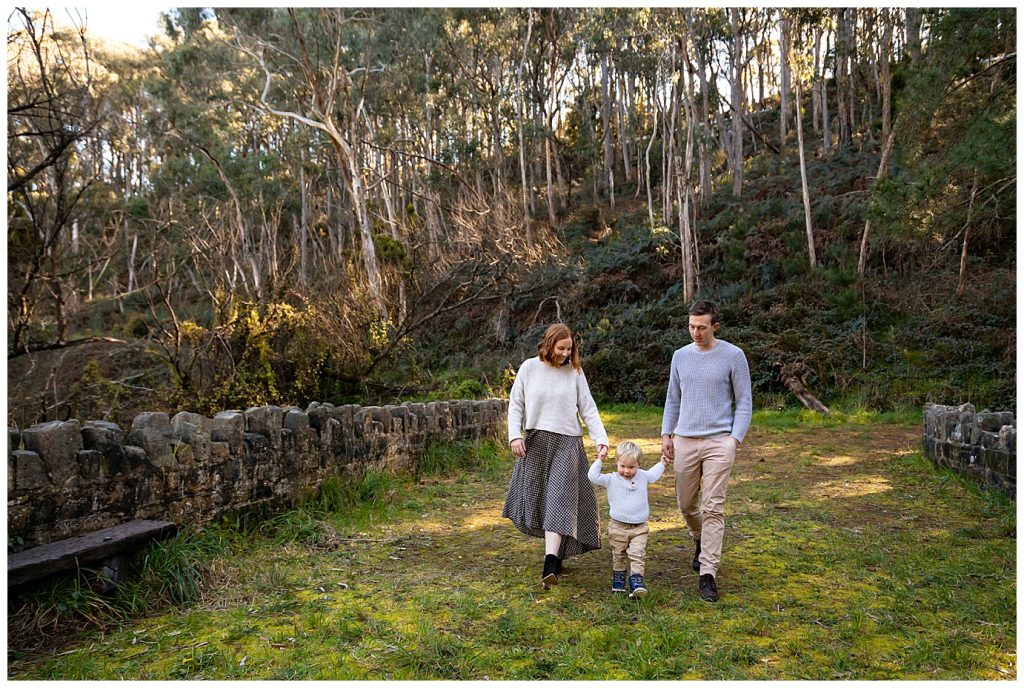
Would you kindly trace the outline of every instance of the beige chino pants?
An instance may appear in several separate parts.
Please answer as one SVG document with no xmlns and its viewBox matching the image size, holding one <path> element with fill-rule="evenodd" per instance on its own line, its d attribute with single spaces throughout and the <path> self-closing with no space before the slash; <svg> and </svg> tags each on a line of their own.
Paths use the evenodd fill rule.
<svg viewBox="0 0 1024 688">
<path fill-rule="evenodd" d="M 715 575 L 719 566 L 724 536 L 724 507 L 728 479 L 735 460 L 736 442 L 728 432 L 714 436 L 698 438 L 673 436 L 674 454 L 675 486 L 678 505 L 693 539 L 701 542 L 700 575 L 708 574 Z"/>
<path fill-rule="evenodd" d="M 624 523 L 613 519 L 609 519 L 608 532 L 609 543 L 612 554 L 612 565 L 613 571 L 625 571 L 628 558 L 631 574 L 643 575 L 645 571 L 645 558 L 649 527 L 647 523 L 633 524 Z"/>
</svg>

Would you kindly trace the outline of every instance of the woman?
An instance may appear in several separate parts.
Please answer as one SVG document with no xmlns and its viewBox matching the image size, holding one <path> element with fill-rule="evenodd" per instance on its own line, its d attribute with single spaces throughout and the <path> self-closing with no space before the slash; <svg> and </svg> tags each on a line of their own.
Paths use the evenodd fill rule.
<svg viewBox="0 0 1024 688">
<path fill-rule="evenodd" d="M 546 331 L 538 347 L 538 356 L 524 361 L 516 375 L 509 399 L 508 426 L 510 448 L 517 458 L 511 479 L 503 512 L 521 532 L 546 540 L 542 580 L 545 589 L 557 583 L 563 558 L 600 548 L 597 505 L 594 491 L 587 477 L 589 463 L 583 448 L 581 417 L 598 449 L 597 458 L 604 460 L 608 451 L 608 439 L 581 367 L 571 330 L 563 324 L 552 324 Z"/>
</svg>

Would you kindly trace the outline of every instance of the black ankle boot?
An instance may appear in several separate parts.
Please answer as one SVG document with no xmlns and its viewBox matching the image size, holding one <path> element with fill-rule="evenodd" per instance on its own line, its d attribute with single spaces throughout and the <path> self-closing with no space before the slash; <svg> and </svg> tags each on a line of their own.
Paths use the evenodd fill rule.
<svg viewBox="0 0 1024 688">
<path fill-rule="evenodd" d="M 542 578 L 542 583 L 545 589 L 549 588 L 558 583 L 556 572 L 556 570 L 558 559 L 556 555 L 552 554 L 547 554 L 545 557 Z"/>
<path fill-rule="evenodd" d="M 563 558 L 559 557 L 556 558 L 555 573 L 557 575 L 561 575 L 563 568 Z"/>
<path fill-rule="evenodd" d="M 694 556 L 692 562 L 692 567 L 693 571 L 698 572 L 700 569 L 700 564 L 699 559 L 701 552 L 701 540 L 695 540 L 695 551 Z"/>
<path fill-rule="evenodd" d="M 699 594 L 702 599 L 709 602 L 718 602 L 719 596 L 715 577 L 711 574 L 702 574 L 699 579 Z"/>
</svg>

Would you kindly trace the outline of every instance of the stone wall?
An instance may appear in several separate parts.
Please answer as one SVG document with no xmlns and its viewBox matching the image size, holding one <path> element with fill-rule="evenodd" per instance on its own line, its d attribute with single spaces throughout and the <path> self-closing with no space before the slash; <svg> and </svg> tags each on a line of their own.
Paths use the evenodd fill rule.
<svg viewBox="0 0 1024 688">
<path fill-rule="evenodd" d="M 976 413 L 973 405 L 947 406 L 928 404 L 924 408 L 924 432 L 923 439 L 924 455 L 938 466 L 944 466 L 971 477 L 983 485 L 1000 490 L 1015 499 L 1016 491 L 1016 422 L 1013 413 L 984 410 Z"/>
<path fill-rule="evenodd" d="M 507 400 L 406 403 L 399 406 L 367 407 L 313 403 L 306 410 L 268 406 L 219 413 L 211 419 L 192 413 L 141 413 L 127 433 L 114 423 L 102 421 L 53 421 L 20 431 L 9 428 L 8 475 L 8 538 L 20 549 L 85 533 L 138 518 L 174 521 L 180 525 L 205 523 L 234 511 L 283 507 L 316 493 L 327 475 L 342 473 L 358 475 L 370 468 L 397 472 L 412 469 L 425 447 L 432 443 L 504 435 Z"/>
</svg>

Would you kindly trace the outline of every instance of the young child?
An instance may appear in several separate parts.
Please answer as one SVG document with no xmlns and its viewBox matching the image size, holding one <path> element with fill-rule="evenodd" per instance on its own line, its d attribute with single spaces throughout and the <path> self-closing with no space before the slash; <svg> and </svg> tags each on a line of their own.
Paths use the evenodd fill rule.
<svg viewBox="0 0 1024 688">
<path fill-rule="evenodd" d="M 612 583 L 612 592 L 626 592 L 626 573 L 627 557 L 630 565 L 629 586 L 629 597 L 642 598 L 647 592 L 643 577 L 645 569 L 645 555 L 649 529 L 647 522 L 649 515 L 647 486 L 661 477 L 669 460 L 666 456 L 661 456 L 661 461 L 648 470 L 639 468 L 643 453 L 636 443 L 627 441 L 619 444 L 616 449 L 616 473 L 601 474 L 602 462 L 597 458 L 589 468 L 588 477 L 592 484 L 606 487 L 610 511 L 608 534 L 612 555 L 613 578 Z"/>
</svg>

